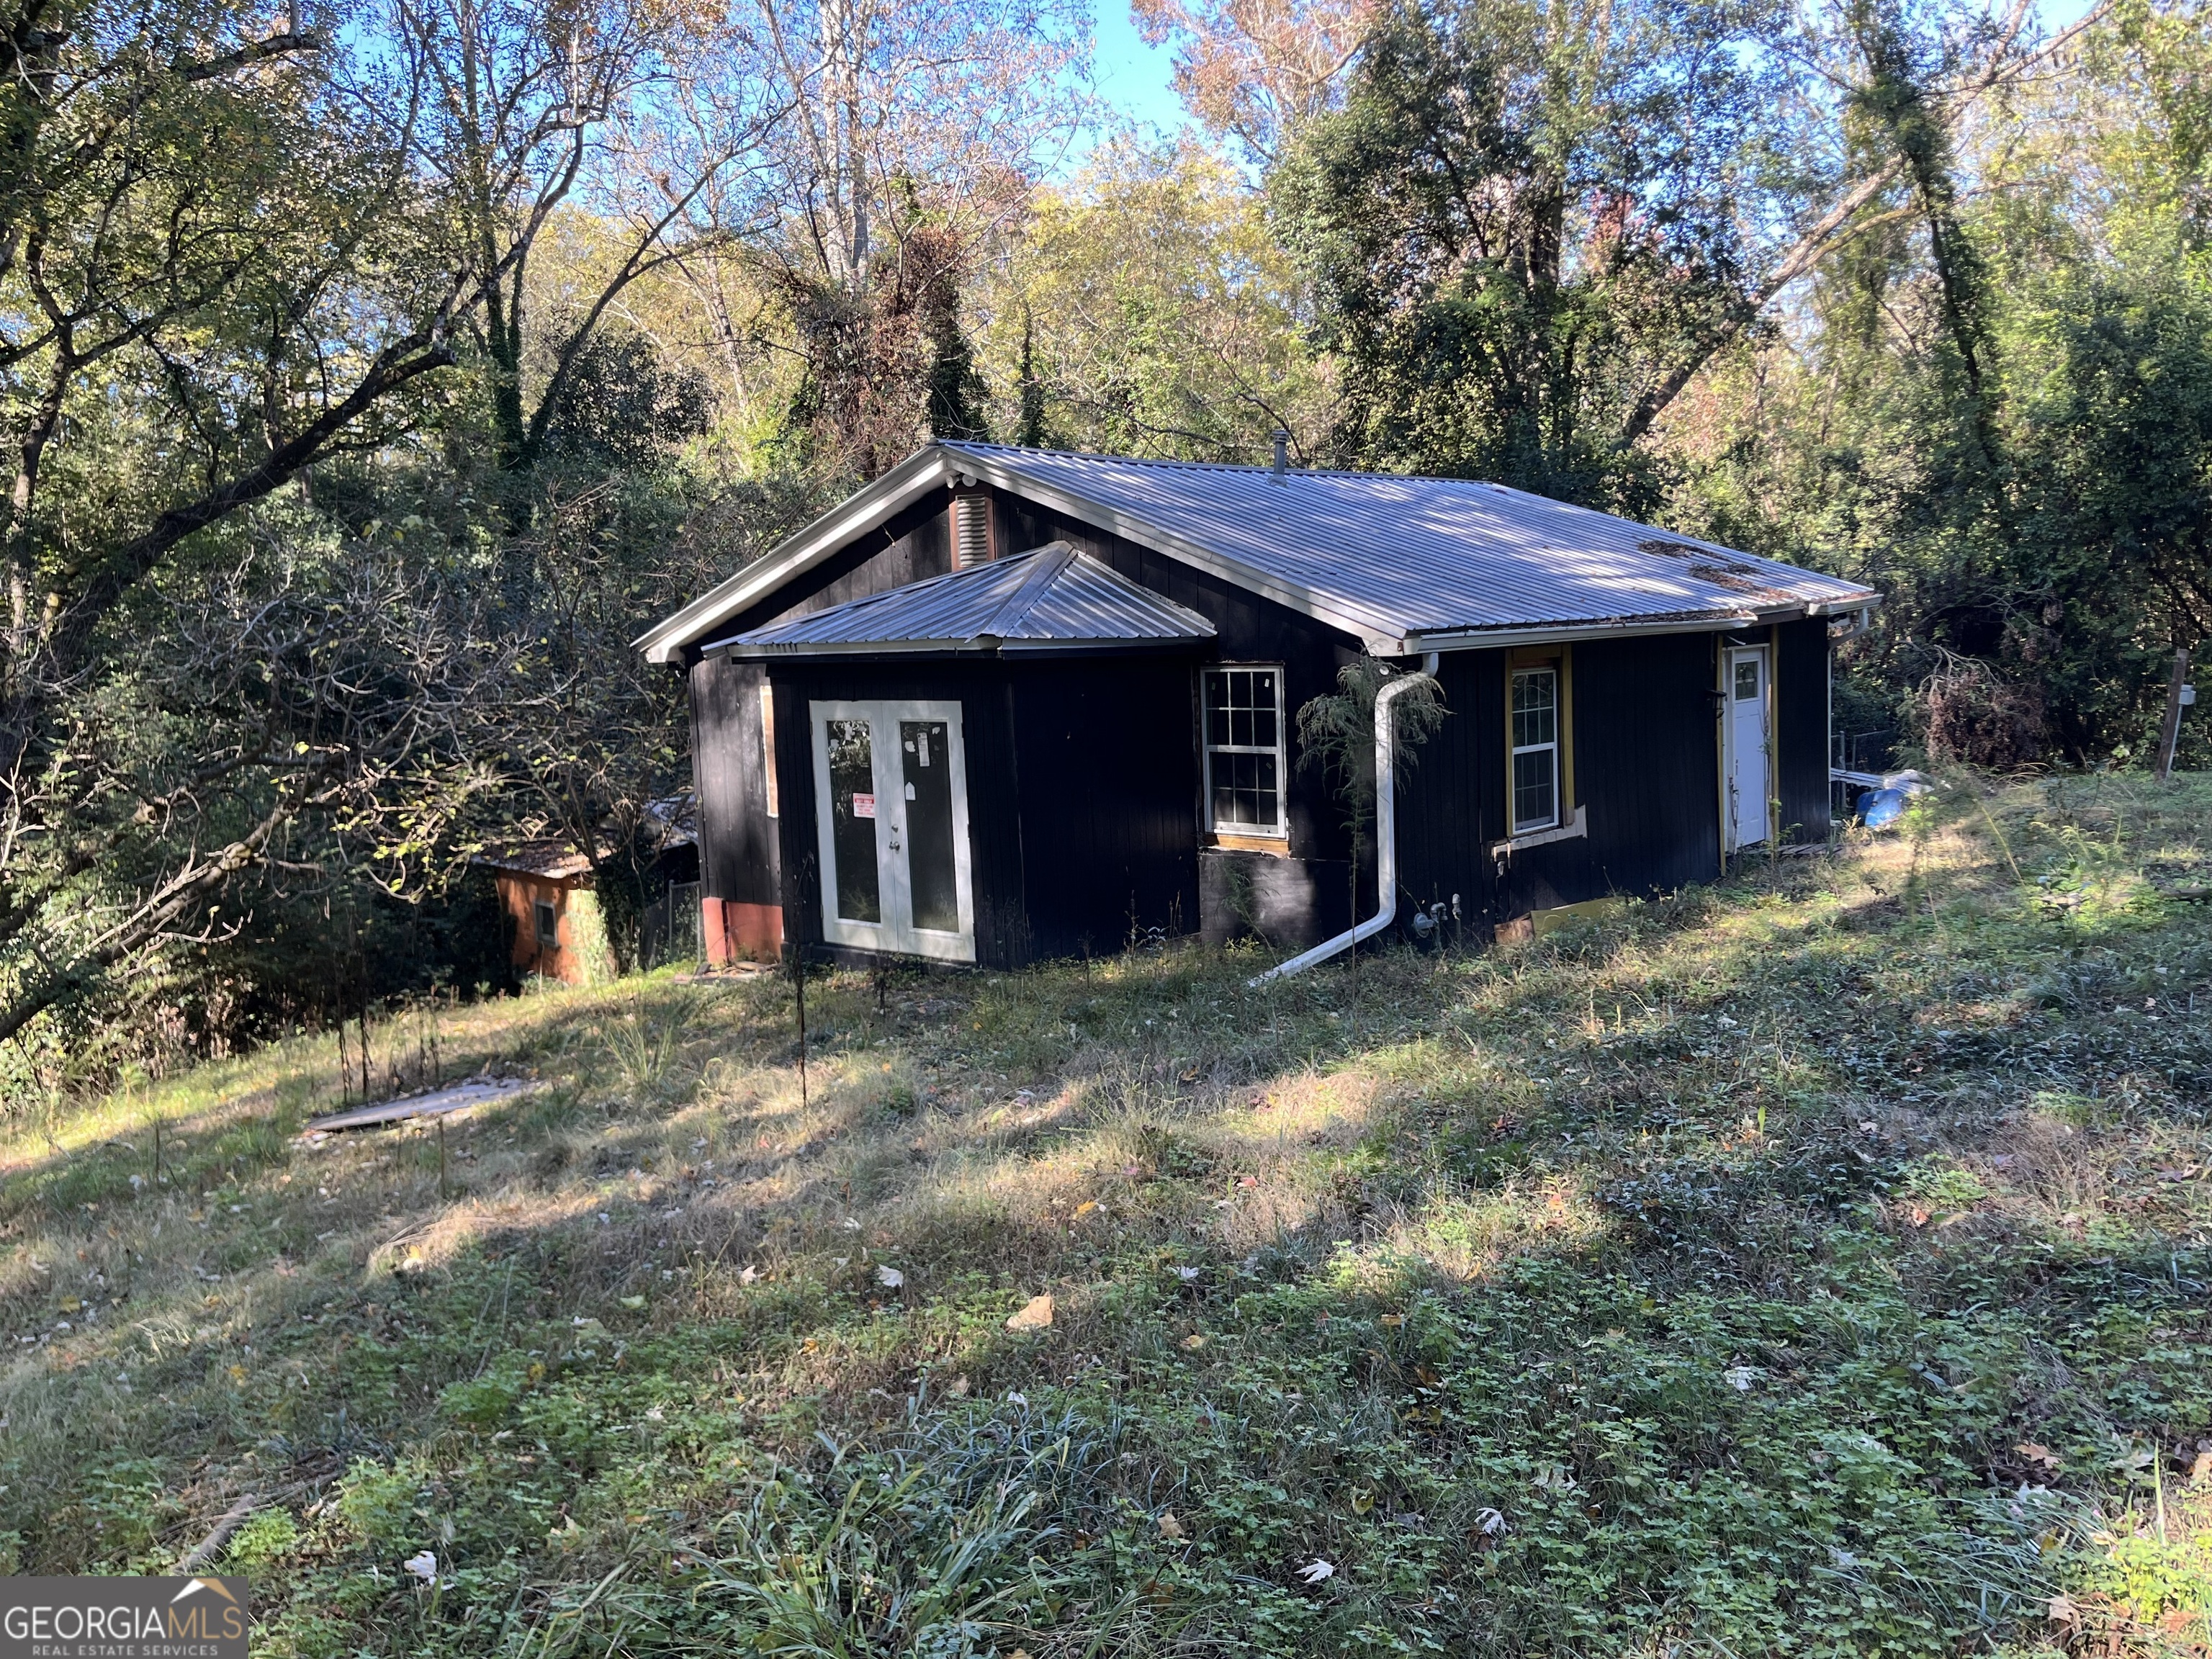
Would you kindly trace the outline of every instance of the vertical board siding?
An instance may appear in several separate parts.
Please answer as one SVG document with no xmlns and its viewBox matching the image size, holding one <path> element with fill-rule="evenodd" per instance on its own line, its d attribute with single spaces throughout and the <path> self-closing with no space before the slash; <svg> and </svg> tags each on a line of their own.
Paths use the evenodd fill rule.
<svg viewBox="0 0 2212 1659">
<path fill-rule="evenodd" d="M 1029 501 L 1006 496 L 1001 503 L 1009 551 L 1024 550 L 1055 540 L 1066 541 L 1148 588 L 1207 617 L 1218 630 L 1212 659 L 1224 662 L 1276 662 L 1284 665 L 1284 705 L 1291 732 L 1286 742 L 1285 813 L 1291 855 L 1303 859 L 1344 860 L 1352 850 L 1343 813 L 1317 768 L 1302 764 L 1295 738 L 1296 713 L 1307 701 L 1335 690 L 1338 671 L 1363 654 L 1359 641 L 1288 608 L 1118 536 Z M 1193 813 L 1200 816 L 1196 784 L 1193 783 Z M 1363 884 L 1371 893 L 1371 874 Z"/>
<path fill-rule="evenodd" d="M 1517 852 L 1501 865 L 1488 848 L 1506 836 L 1505 652 L 1495 650 L 1445 653 L 1437 674 L 1450 712 L 1443 726 L 1399 769 L 1402 901 L 1423 905 L 1461 894 L 1463 916 L 1490 921 L 1613 894 L 1644 896 L 1711 878 L 1719 859 L 1711 635 L 1699 633 L 1574 644 L 1571 665 L 1574 803 L 1587 812 L 1587 836 Z"/>
<path fill-rule="evenodd" d="M 1814 618 L 1779 625 L 1776 630 L 1776 682 L 1778 713 L 1778 787 L 1784 841 L 1823 842 L 1829 835 L 1831 817 L 1829 709 L 1830 637 L 1827 621 Z"/>
<path fill-rule="evenodd" d="M 1437 675 L 1447 712 L 1441 726 L 1422 744 L 1407 749 L 1395 769 L 1401 902 L 1424 907 L 1459 896 L 1463 922 L 1491 910 L 1496 869 L 1485 848 L 1496 835 L 1502 808 L 1502 652 L 1452 652 L 1440 656 Z"/>
<path fill-rule="evenodd" d="M 760 692 L 765 677 L 759 665 L 718 659 L 696 660 L 688 671 L 702 896 L 726 901 L 774 905 L 781 902 L 780 866 L 776 821 L 767 817 Z"/>
<path fill-rule="evenodd" d="M 1191 702 L 1192 665 L 1183 656 L 1143 655 L 1021 664 L 1010 668 L 1030 950 L 1041 957 L 1113 951 L 1136 928 L 1160 927 L 1183 933 L 1197 928 L 1196 735 Z"/>
<path fill-rule="evenodd" d="M 1573 654 L 1576 783 L 1578 800 L 1588 805 L 1589 837 L 1524 854 L 1533 865 L 1541 854 L 1575 848 L 1577 855 L 1559 860 L 1574 888 L 1567 903 L 1613 893 L 1644 897 L 1715 877 L 1720 860 L 1715 649 L 1711 634 L 1683 634 L 1577 645 Z"/>
</svg>

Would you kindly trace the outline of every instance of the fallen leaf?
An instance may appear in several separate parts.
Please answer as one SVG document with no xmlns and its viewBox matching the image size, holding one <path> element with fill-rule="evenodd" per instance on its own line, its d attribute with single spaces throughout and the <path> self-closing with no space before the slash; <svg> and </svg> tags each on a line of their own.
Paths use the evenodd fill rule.
<svg viewBox="0 0 2212 1659">
<path fill-rule="evenodd" d="M 2189 1478 L 2192 1483 L 2200 1482 L 2212 1477 L 2212 1451 L 2200 1452 L 2191 1465 Z"/>
<path fill-rule="evenodd" d="M 1203 1348 L 1206 1344 L 1207 1339 L 1201 1334 L 1194 1333 L 1182 1340 L 1181 1346 L 1187 1351 L 1195 1352 Z"/>
<path fill-rule="evenodd" d="M 903 1284 L 903 1274 L 900 1270 L 886 1266 L 878 1266 L 876 1275 L 878 1281 L 885 1287 L 894 1289 L 902 1288 Z"/>
<path fill-rule="evenodd" d="M 956 1377 L 946 1390 L 952 1398 L 965 1398 L 970 1391 L 970 1380 L 963 1375 Z"/>
<path fill-rule="evenodd" d="M 647 1297 L 642 1295 L 634 1295 L 618 1298 L 620 1304 L 626 1308 L 633 1310 L 641 1310 L 647 1306 Z"/>
<path fill-rule="evenodd" d="M 1163 1537 L 1171 1540 L 1181 1540 L 1187 1536 L 1186 1531 L 1172 1510 L 1163 1511 L 1158 1520 L 1158 1529 Z"/>
<path fill-rule="evenodd" d="M 2056 1469 L 2060 1467 L 2061 1461 L 2057 1455 L 2046 1447 L 2038 1443 L 2021 1443 L 2015 1446 L 2015 1452 L 2029 1463 L 2048 1469 Z"/>
<path fill-rule="evenodd" d="M 1298 1570 L 1299 1575 L 1308 1585 L 1317 1585 L 1334 1576 L 1336 1570 L 1331 1563 L 1322 1559 L 1317 1559 Z"/>
<path fill-rule="evenodd" d="M 1351 1508 L 1355 1515 L 1363 1516 L 1371 1512 L 1376 1505 L 1376 1494 L 1370 1487 L 1355 1487 L 1351 1492 L 1349 1500 Z"/>
<path fill-rule="evenodd" d="M 1035 1297 L 1006 1322 L 1006 1328 L 1011 1331 L 1035 1330 L 1049 1327 L 1053 1323 L 1054 1310 L 1054 1297 L 1048 1293 Z"/>
<path fill-rule="evenodd" d="M 438 1569 L 438 1560 L 434 1553 L 426 1550 L 402 1563 L 404 1570 L 427 1582 L 434 1581 Z"/>
<path fill-rule="evenodd" d="M 1930 1218 L 1930 1212 L 1923 1207 L 1915 1206 L 1911 1207 L 1908 1212 L 1908 1219 L 1911 1224 L 1916 1227 L 1924 1226 Z"/>
<path fill-rule="evenodd" d="M 59 1304 L 61 1311 L 70 1314 L 75 1314 L 82 1310 L 83 1304 L 78 1297 L 69 1297 L 62 1300 Z"/>
<path fill-rule="evenodd" d="M 1100 1207 L 1095 1200 L 1086 1200 L 1078 1205 L 1073 1213 L 1076 1217 L 1079 1218 L 1096 1211 Z"/>
<path fill-rule="evenodd" d="M 1385 1328 L 1401 1328 L 1405 1322 L 1403 1315 L 1393 1313 L 1382 1316 L 1377 1322 Z"/>
</svg>

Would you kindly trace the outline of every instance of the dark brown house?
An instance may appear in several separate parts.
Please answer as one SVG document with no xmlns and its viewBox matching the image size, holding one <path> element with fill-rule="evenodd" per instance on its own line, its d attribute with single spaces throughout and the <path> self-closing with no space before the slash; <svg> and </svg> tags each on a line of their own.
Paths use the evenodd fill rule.
<svg viewBox="0 0 2212 1659">
<path fill-rule="evenodd" d="M 1435 675 L 1450 713 L 1438 732 L 1393 769 L 1390 904 L 1364 869 L 1358 914 L 1453 917 L 1472 929 L 1612 894 L 1650 894 L 1713 876 L 1739 850 L 1828 833 L 1830 636 L 1879 602 L 1867 588 L 1498 486 L 1463 480 L 1170 463 L 946 442 L 931 445 L 757 562 L 655 627 L 640 646 L 690 676 L 706 936 L 710 957 L 771 955 L 787 943 L 998 965 L 1119 945 L 1132 934 L 1256 932 L 1276 947 L 1304 945 L 1353 925 L 1349 831 L 1326 780 L 1300 756 L 1295 714 L 1362 655 Z"/>
</svg>

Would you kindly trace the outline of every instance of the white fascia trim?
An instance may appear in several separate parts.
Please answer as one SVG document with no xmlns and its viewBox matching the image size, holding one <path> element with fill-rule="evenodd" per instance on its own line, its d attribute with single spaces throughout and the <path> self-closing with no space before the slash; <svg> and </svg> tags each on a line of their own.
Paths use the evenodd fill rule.
<svg viewBox="0 0 2212 1659">
<path fill-rule="evenodd" d="M 1164 531 L 1149 520 L 1115 509 L 1002 463 L 998 458 L 982 458 L 956 450 L 965 465 L 962 470 L 1214 575 L 1361 640 L 1370 654 L 1378 656 L 1417 655 L 1420 647 L 1409 646 L 1398 628 L 1377 614 L 1333 601 L 1313 590 L 1269 574 Z"/>
<path fill-rule="evenodd" d="M 784 582 L 826 559 L 854 538 L 877 527 L 931 489 L 948 482 L 953 471 L 943 449 L 934 445 L 926 447 L 762 557 L 658 624 L 632 642 L 654 664 L 674 663 L 686 647 Z"/>
<path fill-rule="evenodd" d="M 1693 632 L 1723 632 L 1792 617 L 1799 613 L 1796 606 L 1780 611 L 1725 613 L 1702 617 L 1648 622 L 1610 622 L 1542 627 L 1427 634 L 1409 636 L 1408 647 L 1422 651 L 1457 652 L 1565 642 L 1594 638 L 1622 638 Z"/>
</svg>

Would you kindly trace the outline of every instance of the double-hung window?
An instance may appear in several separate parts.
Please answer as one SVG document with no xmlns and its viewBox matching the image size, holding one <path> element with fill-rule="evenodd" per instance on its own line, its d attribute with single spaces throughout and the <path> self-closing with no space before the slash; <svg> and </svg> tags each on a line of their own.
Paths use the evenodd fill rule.
<svg viewBox="0 0 2212 1659">
<path fill-rule="evenodd" d="M 1281 672 L 1278 666 L 1237 666 L 1201 671 L 1207 829 L 1218 835 L 1283 837 L 1285 834 L 1283 804 L 1284 744 Z"/>
<path fill-rule="evenodd" d="M 1561 822 L 1560 726 L 1561 722 L 1560 673 L 1557 662 L 1512 669 L 1510 684 L 1510 714 L 1511 831 L 1517 835 L 1557 827 Z"/>
</svg>

